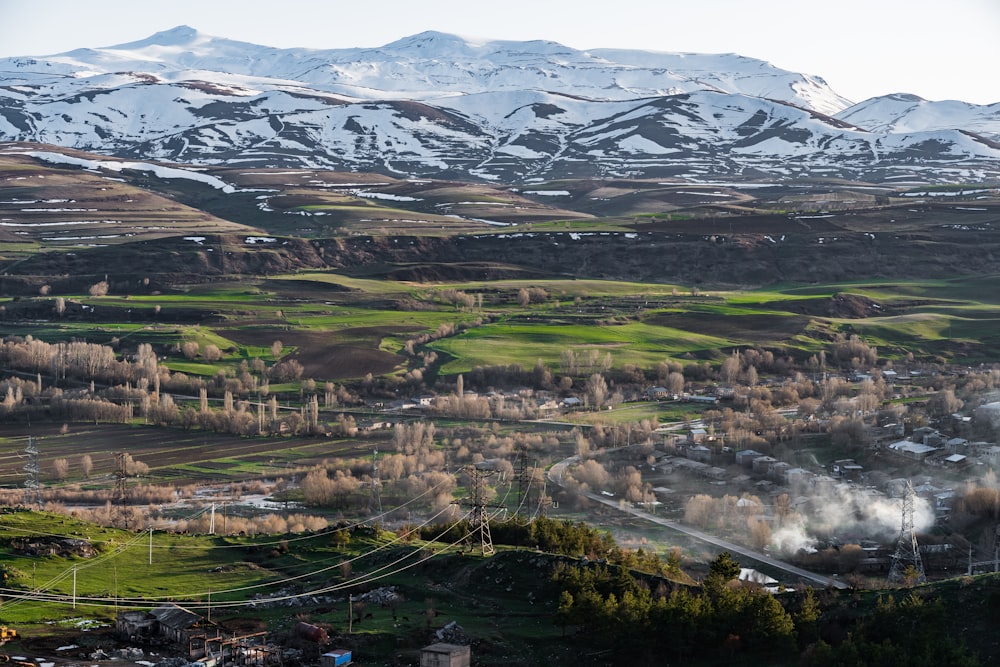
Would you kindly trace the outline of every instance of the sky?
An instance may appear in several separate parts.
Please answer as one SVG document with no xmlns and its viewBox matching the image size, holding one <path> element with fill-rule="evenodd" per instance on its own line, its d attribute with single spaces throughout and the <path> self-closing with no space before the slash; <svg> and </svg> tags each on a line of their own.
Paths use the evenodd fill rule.
<svg viewBox="0 0 1000 667">
<path fill-rule="evenodd" d="M 497 0 L 489 3 L 464 0 L 370 0 L 366 2 L 339 0 L 0 0 L 0 56 L 50 55 L 82 47 L 103 47 L 134 41 L 183 24 L 212 35 L 274 47 L 336 48 L 375 47 L 427 30 L 436 30 L 479 39 L 550 40 L 578 49 L 629 48 L 672 52 L 733 53 L 765 60 L 783 69 L 822 77 L 838 93 L 857 103 L 873 96 L 902 92 L 933 100 L 955 99 L 978 104 L 1000 103 L 1000 0 L 763 0 Z"/>
</svg>

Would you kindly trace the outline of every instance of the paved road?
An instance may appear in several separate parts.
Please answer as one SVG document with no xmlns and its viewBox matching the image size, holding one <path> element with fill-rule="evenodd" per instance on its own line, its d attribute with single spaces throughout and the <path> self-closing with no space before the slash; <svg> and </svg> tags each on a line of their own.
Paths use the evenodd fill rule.
<svg viewBox="0 0 1000 667">
<path fill-rule="evenodd" d="M 644 520 L 672 529 L 708 543 L 718 546 L 735 555 L 743 555 L 822 586 L 843 589 L 848 588 L 847 584 L 836 579 L 795 566 L 762 553 L 714 536 L 697 529 L 680 524 L 675 521 L 659 517 L 634 508 L 629 505 L 621 505 L 618 501 L 598 494 L 577 491 L 590 499 L 620 511 L 625 512 Z M 563 477 L 566 470 L 569 466 L 579 461 L 579 456 L 574 456 L 554 464 L 548 471 L 548 479 L 561 487 L 565 488 Z"/>
</svg>

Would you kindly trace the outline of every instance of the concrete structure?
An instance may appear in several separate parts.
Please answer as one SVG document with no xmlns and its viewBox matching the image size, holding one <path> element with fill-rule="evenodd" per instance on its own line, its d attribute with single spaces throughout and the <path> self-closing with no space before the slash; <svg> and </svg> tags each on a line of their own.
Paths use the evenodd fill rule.
<svg viewBox="0 0 1000 667">
<path fill-rule="evenodd" d="M 420 667 L 471 667 L 471 647 L 444 643 L 436 643 L 422 649 L 420 657 Z"/>
</svg>

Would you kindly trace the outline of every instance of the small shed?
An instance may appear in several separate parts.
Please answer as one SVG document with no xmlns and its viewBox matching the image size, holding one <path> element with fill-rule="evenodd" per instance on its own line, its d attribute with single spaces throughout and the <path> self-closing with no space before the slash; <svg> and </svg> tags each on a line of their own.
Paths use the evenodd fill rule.
<svg viewBox="0 0 1000 667">
<path fill-rule="evenodd" d="M 327 652 L 320 656 L 320 667 L 339 667 L 352 664 L 353 657 L 351 651 L 344 649 L 336 649 L 331 651 Z"/>
<path fill-rule="evenodd" d="M 420 667 L 471 667 L 471 647 L 445 643 L 436 643 L 421 649 Z"/>
<path fill-rule="evenodd" d="M 158 622 L 159 633 L 166 638 L 174 643 L 183 644 L 187 643 L 193 629 L 197 627 L 201 620 L 200 616 L 188 610 L 173 604 L 168 604 L 155 608 L 150 612 Z"/>
<path fill-rule="evenodd" d="M 946 457 L 943 460 L 944 465 L 950 467 L 962 467 L 968 464 L 968 460 L 966 456 L 961 454 L 953 454 Z"/>
</svg>

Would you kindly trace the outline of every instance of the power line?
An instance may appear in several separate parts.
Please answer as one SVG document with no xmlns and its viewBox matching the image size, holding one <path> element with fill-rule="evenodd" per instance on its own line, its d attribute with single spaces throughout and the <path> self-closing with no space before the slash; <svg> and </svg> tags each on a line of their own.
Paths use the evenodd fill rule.
<svg viewBox="0 0 1000 667">
<path fill-rule="evenodd" d="M 406 538 L 402 535 L 398 535 L 394 539 L 345 561 L 341 560 L 332 565 L 318 569 L 311 569 L 304 573 L 257 584 L 222 590 L 214 590 L 211 594 L 220 595 L 280 586 L 326 573 L 347 563 L 353 563 L 373 555 L 379 551 L 390 548 Z M 50 597 L 57 600 L 61 597 L 55 594 L 41 593 L 45 589 L 49 589 L 74 574 L 71 567 L 40 587 L 36 588 L 34 598 L 26 598 L 15 594 L 16 589 L 6 589 L 9 597 L 14 598 L 13 605 L 25 599 L 35 599 L 40 601 Z M 114 549 L 90 561 L 77 569 L 85 569 L 114 558 L 133 546 L 139 544 L 148 534 L 144 531 Z M 208 595 L 207 591 L 169 595 L 143 597 L 143 601 L 154 602 L 181 599 L 196 600 Z M 213 545 L 194 547 L 200 549 L 259 547 L 263 545 L 278 544 L 288 540 L 281 540 L 271 543 L 255 543 L 243 545 Z M 418 529 L 430 524 L 442 515 L 449 511 L 450 505 L 444 507 L 417 526 Z M 321 534 L 292 539 L 313 539 L 331 534 L 325 531 Z M 208 509 L 202 508 L 187 517 L 189 519 L 205 513 Z M 425 491 L 423 495 L 431 492 L 448 480 L 445 480 Z M 349 530 L 365 523 L 359 522 L 340 530 Z M 158 548 L 174 549 L 181 545 L 158 546 Z M 433 539 L 435 541 L 448 532 L 450 527 Z M 37 534 L 64 537 L 59 535 L 34 531 Z M 302 567 L 311 567 L 315 563 L 307 563 Z M 34 532 L 12 527 L 7 527 L 26 532 Z M 463 540 L 470 536 L 466 535 Z"/>
<path fill-rule="evenodd" d="M 265 600 L 247 600 L 212 602 L 213 608 L 250 606 L 266 602 L 271 603 L 329 593 L 393 576 L 407 570 L 449 550 L 466 541 L 473 533 L 469 532 L 438 550 L 414 549 L 400 557 L 374 570 L 347 581 L 302 592 L 269 598 Z M 157 607 L 162 603 L 162 599 L 152 598 L 120 598 L 110 601 L 105 597 L 71 596 L 37 592 L 26 594 L 18 589 L 0 588 L 0 594 L 14 601 L 10 604 L 26 602 L 36 602 L 58 604 L 75 604 L 94 607 L 107 607 L 115 604 L 139 608 Z M 199 608 L 200 598 L 208 593 L 197 596 L 164 596 L 172 601 L 194 608 Z M 436 542 L 455 526 L 452 523 L 431 540 Z M 399 565 L 415 556 L 423 557 L 404 565 Z M 73 567 L 67 573 L 73 575 Z M 213 591 L 212 595 L 217 595 L 220 591 Z M 267 585 L 277 585 L 274 581 Z M 459 521 L 467 517 L 463 516 Z"/>
</svg>

